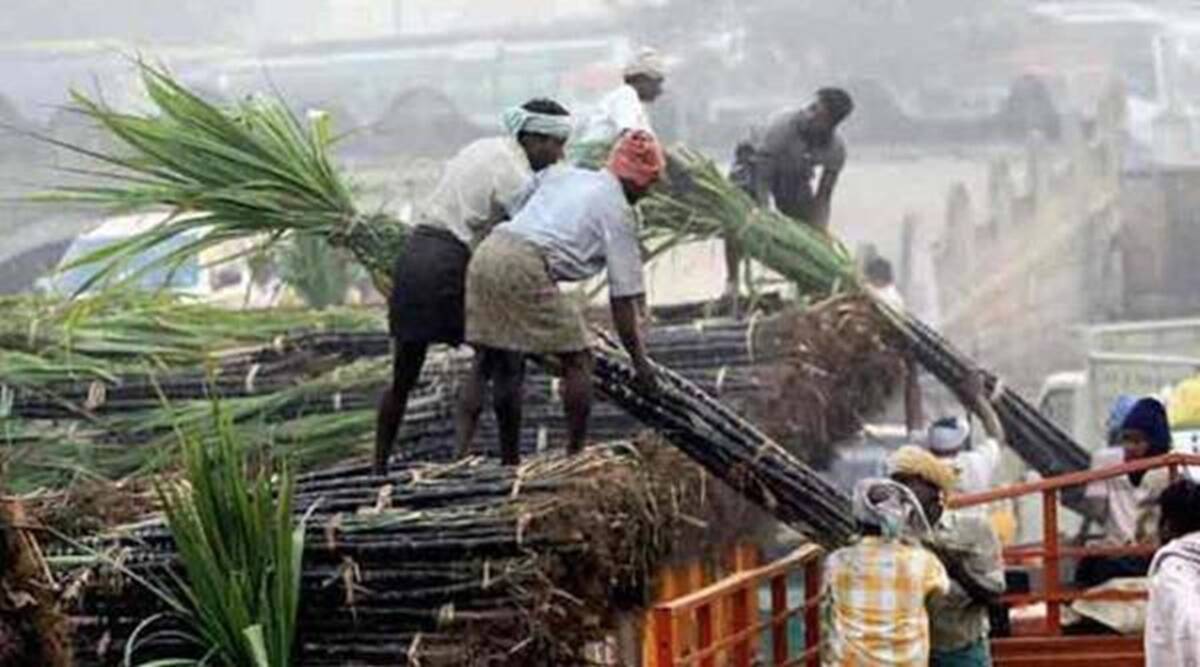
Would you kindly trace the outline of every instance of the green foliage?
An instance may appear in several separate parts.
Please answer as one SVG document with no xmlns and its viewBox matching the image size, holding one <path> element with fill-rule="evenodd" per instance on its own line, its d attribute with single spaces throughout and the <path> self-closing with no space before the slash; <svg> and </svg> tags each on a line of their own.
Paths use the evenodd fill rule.
<svg viewBox="0 0 1200 667">
<path fill-rule="evenodd" d="M 318 310 L 344 304 L 347 292 L 354 283 L 358 274 L 357 267 L 346 260 L 324 238 L 307 234 L 294 236 L 279 249 L 281 278 L 297 292 L 308 306 Z"/>
<path fill-rule="evenodd" d="M 736 238 L 748 256 L 796 283 L 803 296 L 822 297 L 857 287 L 856 269 L 851 255 L 835 238 L 769 209 L 758 207 L 748 195 L 723 176 L 711 160 L 696 152 L 682 148 L 670 151 L 668 181 L 657 192 L 639 205 L 647 227 L 643 237 L 653 255 L 658 255 L 680 243 L 709 238 Z"/>
<path fill-rule="evenodd" d="M 186 437 L 183 448 L 187 485 L 165 483 L 157 489 L 185 574 L 174 579 L 180 595 L 169 602 L 182 616 L 192 637 L 208 654 L 205 664 L 224 664 L 242 667 L 291 667 L 295 640 L 306 517 L 297 522 L 293 517 L 294 477 L 285 467 L 274 485 L 267 467 L 250 476 L 246 458 L 231 422 L 217 406 L 213 414 L 219 436 L 214 442 Z M 187 660 L 163 664 L 200 664 Z"/>
<path fill-rule="evenodd" d="M 164 264 L 170 265 L 208 248 L 240 237 L 272 243 L 293 232 L 324 238 L 351 250 L 376 278 L 385 279 L 403 242 L 403 227 L 383 216 L 362 216 L 354 205 L 351 188 L 333 164 L 329 152 L 331 140 L 328 115 L 317 114 L 306 127 L 278 98 L 254 97 L 226 110 L 209 103 L 174 80 L 165 69 L 139 62 L 144 88 L 158 113 L 142 115 L 120 112 L 77 91 L 71 95 L 78 110 L 119 141 L 120 150 L 95 150 L 47 136 L 45 141 L 97 161 L 101 166 L 80 172 L 91 179 L 91 184 L 61 187 L 38 198 L 46 201 L 97 204 L 119 211 L 165 208 L 179 213 L 198 212 L 196 216 L 179 216 L 147 232 L 113 244 L 80 259 L 71 266 L 99 263 L 103 267 L 81 290 L 117 274 L 131 259 L 169 239 L 189 238 L 161 260 L 130 274 L 129 281 Z"/>
</svg>

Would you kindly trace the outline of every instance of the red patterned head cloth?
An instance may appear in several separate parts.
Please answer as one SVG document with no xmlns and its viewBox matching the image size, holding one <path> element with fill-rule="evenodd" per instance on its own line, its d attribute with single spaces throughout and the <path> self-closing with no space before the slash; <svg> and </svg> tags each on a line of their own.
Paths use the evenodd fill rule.
<svg viewBox="0 0 1200 667">
<path fill-rule="evenodd" d="M 665 158 L 660 146 L 653 135 L 643 130 L 631 130 L 622 135 L 610 154 L 607 166 L 618 178 L 630 181 L 640 188 L 647 188 L 659 180 L 665 167 Z"/>
</svg>

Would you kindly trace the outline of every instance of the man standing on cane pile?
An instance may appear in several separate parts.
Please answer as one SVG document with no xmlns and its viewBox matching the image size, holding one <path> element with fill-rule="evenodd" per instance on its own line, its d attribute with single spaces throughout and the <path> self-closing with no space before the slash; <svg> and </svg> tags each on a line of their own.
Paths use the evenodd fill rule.
<svg viewBox="0 0 1200 667">
<path fill-rule="evenodd" d="M 820 230 L 826 229 L 829 223 L 832 199 L 839 175 L 846 161 L 846 147 L 836 128 L 853 112 L 853 101 L 847 92 L 839 88 L 821 88 L 811 103 L 802 109 L 775 115 L 769 121 L 761 140 L 742 142 L 737 146 L 731 178 L 744 189 L 763 207 L 773 199 L 779 212 Z M 727 297 L 733 300 L 736 315 L 742 252 L 734 240 L 726 238 Z M 822 171 L 815 190 L 812 183 L 818 166 Z"/>
<path fill-rule="evenodd" d="M 666 70 L 665 61 L 658 52 L 650 48 L 644 48 L 623 68 L 623 84 L 606 95 L 600 102 L 597 109 L 589 116 L 575 139 L 581 148 L 598 145 L 611 146 L 621 134 L 627 131 L 640 130 L 654 134 L 646 106 L 655 102 L 663 92 Z"/>
<path fill-rule="evenodd" d="M 950 576 L 950 587 L 946 594 L 930 598 L 928 603 L 931 643 L 929 664 L 933 667 L 987 667 L 992 664 L 988 639 L 989 629 L 989 608 L 1006 589 L 1000 543 L 986 518 L 974 513 L 945 512 L 945 499 L 957 486 L 957 474 L 947 462 L 916 446 L 899 448 L 888 460 L 888 469 L 892 480 L 904 485 L 916 496 L 932 529 L 922 542 L 935 554 Z"/>
<path fill-rule="evenodd" d="M 409 396 L 417 382 L 431 343 L 462 344 L 464 336 L 465 277 L 471 253 L 496 224 L 512 216 L 529 190 L 535 174 L 561 159 L 572 124 L 567 109 L 549 99 L 536 99 L 506 112 L 503 119 L 508 136 L 481 139 L 467 146 L 449 162 L 435 190 L 418 210 L 416 225 L 395 265 L 389 311 L 389 328 L 394 341 L 392 385 L 382 394 L 378 410 L 374 469 L 377 475 L 386 473 L 388 459 L 405 413 Z M 458 428 L 460 449 L 474 431 L 477 413 L 460 409 Z M 478 392 L 478 382 L 484 370 L 478 358 L 464 393 L 469 396 Z"/>
<path fill-rule="evenodd" d="M 584 447 L 592 398 L 589 335 L 579 302 L 561 291 L 556 283 L 583 281 L 606 269 L 614 326 L 632 360 L 639 383 L 654 386 L 654 373 L 639 332 L 639 316 L 644 300 L 644 276 L 632 206 L 658 180 L 664 167 L 664 156 L 655 138 L 644 130 L 623 133 L 603 169 L 595 171 L 565 166 L 549 170 L 524 208 L 510 222 L 497 228 L 480 246 L 469 266 L 467 281 L 467 340 L 475 346 L 492 384 L 500 427 L 502 460 L 512 466 L 519 462 L 520 411 L 524 364 L 519 354 L 555 356 L 563 371 L 562 396 L 568 431 L 568 452 L 577 453 Z"/>
</svg>

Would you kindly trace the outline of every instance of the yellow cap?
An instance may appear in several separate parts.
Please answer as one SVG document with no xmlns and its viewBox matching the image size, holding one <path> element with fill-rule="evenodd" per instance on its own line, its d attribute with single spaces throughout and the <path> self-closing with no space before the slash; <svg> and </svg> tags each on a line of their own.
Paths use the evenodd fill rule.
<svg viewBox="0 0 1200 667">
<path fill-rule="evenodd" d="M 909 474 L 919 477 L 938 487 L 946 493 L 953 493 L 957 480 L 957 472 L 951 465 L 936 457 L 928 451 L 914 445 L 907 445 L 898 449 L 888 458 L 887 465 L 889 475 L 898 473 Z"/>
</svg>

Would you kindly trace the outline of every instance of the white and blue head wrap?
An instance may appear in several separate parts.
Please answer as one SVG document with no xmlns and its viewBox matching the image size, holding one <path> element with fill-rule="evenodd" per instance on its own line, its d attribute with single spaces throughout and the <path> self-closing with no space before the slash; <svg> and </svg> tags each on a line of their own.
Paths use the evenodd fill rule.
<svg viewBox="0 0 1200 667">
<path fill-rule="evenodd" d="M 520 106 L 514 106 L 504 112 L 502 119 L 505 128 L 514 138 L 521 132 L 540 134 L 563 140 L 568 140 L 572 129 L 572 120 L 570 115 L 553 115 L 534 112 L 529 111 Z"/>
<path fill-rule="evenodd" d="M 852 510 L 854 518 L 860 523 L 879 528 L 883 536 L 890 539 L 911 539 L 918 540 L 930 533 L 930 527 L 921 505 L 910 489 L 892 480 L 879 478 L 867 478 L 856 483 L 852 496 Z"/>
</svg>

